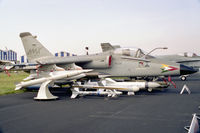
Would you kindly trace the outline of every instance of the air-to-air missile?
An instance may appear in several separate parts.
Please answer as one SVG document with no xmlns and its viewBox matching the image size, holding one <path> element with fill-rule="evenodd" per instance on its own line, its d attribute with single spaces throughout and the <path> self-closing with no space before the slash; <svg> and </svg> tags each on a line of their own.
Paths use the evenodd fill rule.
<svg viewBox="0 0 200 133">
<path fill-rule="evenodd" d="M 61 79 L 68 78 L 79 75 L 83 73 L 93 71 L 91 70 L 71 70 L 69 71 L 63 71 L 62 73 L 56 74 L 54 76 L 53 72 L 50 73 L 48 77 L 43 77 L 41 78 L 28 81 L 19 83 L 18 85 L 17 83 L 15 90 L 18 90 L 24 87 L 30 86 L 32 85 L 41 84 L 48 81 L 52 81 L 50 82 Z"/>
<path fill-rule="evenodd" d="M 93 89 L 97 89 L 97 90 L 101 89 L 112 90 L 108 92 L 110 92 L 117 91 L 115 90 L 122 91 L 127 91 L 128 93 L 128 95 L 134 95 L 134 92 L 136 92 L 142 89 L 149 89 L 150 92 L 153 88 L 157 88 L 162 86 L 159 83 L 155 82 L 117 82 L 110 78 L 106 78 L 106 79 L 101 81 L 101 83 L 94 82 L 90 82 L 86 83 L 83 85 L 82 86 L 80 82 L 77 82 L 77 84 L 73 85 L 72 92 L 72 97 L 74 97 L 73 94 L 76 95 L 84 94 L 85 95 L 97 94 L 101 91 L 94 91 L 95 92 L 87 91 L 81 91 L 73 89 L 74 88 L 78 88 Z M 103 91 L 102 92 L 101 90 L 102 94 L 103 96 Z"/>
<path fill-rule="evenodd" d="M 122 94 L 123 93 L 115 90 L 111 90 L 97 89 L 97 91 L 80 91 L 78 87 L 74 87 L 72 88 L 71 89 L 72 93 L 71 98 L 73 99 L 77 97 L 78 96 L 93 95 L 105 95 L 109 97 L 115 97 Z"/>
</svg>

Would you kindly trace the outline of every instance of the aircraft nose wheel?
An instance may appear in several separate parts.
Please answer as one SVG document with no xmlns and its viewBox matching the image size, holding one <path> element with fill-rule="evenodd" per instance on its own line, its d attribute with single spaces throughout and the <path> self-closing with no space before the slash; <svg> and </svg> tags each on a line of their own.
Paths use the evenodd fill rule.
<svg viewBox="0 0 200 133">
<path fill-rule="evenodd" d="M 148 92 L 152 92 L 153 89 L 152 88 L 148 88 Z"/>
<path fill-rule="evenodd" d="M 183 75 L 181 78 L 182 81 L 185 81 L 186 79 L 185 75 L 184 77 Z"/>
</svg>

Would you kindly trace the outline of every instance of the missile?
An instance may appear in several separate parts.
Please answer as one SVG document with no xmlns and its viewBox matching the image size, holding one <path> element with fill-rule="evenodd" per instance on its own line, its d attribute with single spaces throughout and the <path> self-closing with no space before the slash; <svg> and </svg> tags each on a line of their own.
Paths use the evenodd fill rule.
<svg viewBox="0 0 200 133">
<path fill-rule="evenodd" d="M 129 91 L 136 92 L 140 90 L 141 89 L 156 88 L 161 87 L 161 85 L 159 83 L 155 82 L 115 82 L 117 83 L 109 84 L 107 85 L 111 86 L 116 87 L 114 86 L 121 88 L 127 88 L 123 90 L 125 91 L 125 90 Z"/>
<path fill-rule="evenodd" d="M 63 72 L 58 74 L 58 73 L 51 72 L 49 75 L 49 77 L 43 77 L 41 78 L 28 81 L 19 83 L 18 85 L 17 83 L 15 90 L 18 90 L 24 87 L 30 86 L 32 85 L 41 84 L 47 81 L 54 81 L 60 79 L 67 78 L 71 78 L 69 77 L 80 75 L 80 74 L 92 71 L 93 70 L 73 70 L 69 71 L 61 71 Z"/>
<path fill-rule="evenodd" d="M 157 88 L 162 86 L 159 83 L 155 82 L 117 82 L 112 79 L 108 78 L 105 78 L 107 79 L 101 81 L 102 85 L 98 85 L 98 83 L 94 84 L 93 82 L 89 82 L 83 85 L 81 85 L 81 84 L 77 82 L 78 83 L 72 86 L 74 87 L 83 88 L 87 88 L 102 89 L 106 89 L 115 90 L 131 92 L 136 92 L 140 90 L 140 89 Z"/>
<path fill-rule="evenodd" d="M 83 95 L 81 96 L 88 95 L 107 95 L 109 97 L 117 97 L 115 96 L 120 95 L 123 93 L 115 90 L 114 91 L 108 90 L 104 91 L 104 89 L 99 89 L 96 91 L 80 91 L 78 87 L 75 87 L 71 89 L 72 93 L 71 98 L 73 99 L 77 97 L 79 95 Z"/>
<path fill-rule="evenodd" d="M 104 86 L 116 88 L 118 90 L 132 92 L 136 92 L 140 90 L 140 89 L 155 88 L 161 87 L 161 85 L 159 83 L 155 82 L 117 82 L 110 78 L 106 78 L 106 79 L 102 81 L 102 83 Z"/>
</svg>

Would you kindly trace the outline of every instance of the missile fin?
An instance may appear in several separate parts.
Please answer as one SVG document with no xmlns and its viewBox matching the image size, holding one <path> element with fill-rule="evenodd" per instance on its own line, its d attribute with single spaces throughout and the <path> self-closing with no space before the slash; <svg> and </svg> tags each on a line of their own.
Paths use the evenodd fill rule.
<svg viewBox="0 0 200 133">
<path fill-rule="evenodd" d="M 116 83 L 116 81 L 114 81 L 114 80 L 110 78 L 106 78 L 105 81 L 106 81 L 106 85 Z"/>
<path fill-rule="evenodd" d="M 76 87 L 71 89 L 72 93 L 71 97 L 72 99 L 76 98 L 79 94 L 79 88 Z"/>
</svg>

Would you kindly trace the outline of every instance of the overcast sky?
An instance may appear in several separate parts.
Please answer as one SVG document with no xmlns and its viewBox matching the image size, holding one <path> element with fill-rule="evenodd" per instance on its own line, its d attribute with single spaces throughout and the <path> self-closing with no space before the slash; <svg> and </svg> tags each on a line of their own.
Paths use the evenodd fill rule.
<svg viewBox="0 0 200 133">
<path fill-rule="evenodd" d="M 90 53 L 101 52 L 100 43 L 105 42 L 109 42 L 115 45 L 120 45 L 124 47 L 139 47 L 147 51 L 149 51 L 155 47 L 164 46 L 168 47 L 170 49 L 163 51 L 158 51 L 154 54 L 172 54 L 184 52 L 186 51 L 200 53 L 200 0 L 0 0 L 0 49 L 5 49 L 5 47 L 15 50 L 20 55 L 24 55 L 24 50 L 19 35 L 20 32 L 30 32 L 34 35 L 37 35 L 39 41 L 53 53 L 60 51 L 68 51 L 77 54 L 84 54 L 84 49 L 87 45 L 90 49 Z"/>
</svg>

